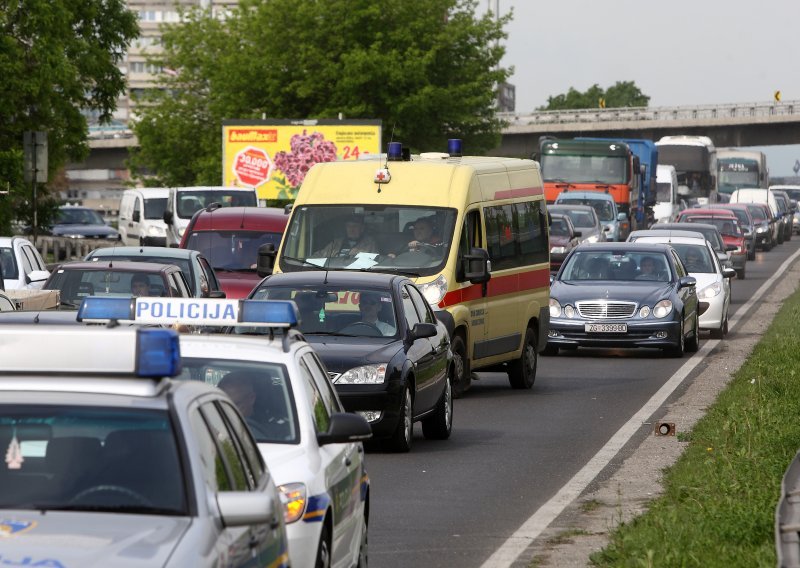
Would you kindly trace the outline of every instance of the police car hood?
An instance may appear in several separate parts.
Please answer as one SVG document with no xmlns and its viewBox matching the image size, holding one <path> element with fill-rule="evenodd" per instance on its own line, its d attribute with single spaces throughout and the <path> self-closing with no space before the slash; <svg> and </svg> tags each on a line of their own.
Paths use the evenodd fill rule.
<svg viewBox="0 0 800 568">
<path fill-rule="evenodd" d="M 43 514 L 29 511 L 0 512 L 0 563 L 23 566 L 45 566 L 53 568 L 80 566 L 84 568 L 113 566 L 118 567 L 151 567 L 164 566 L 192 522 L 187 518 L 150 515 L 132 515 L 113 513 L 48 511 Z"/>
<path fill-rule="evenodd" d="M 337 337 L 308 334 L 304 334 L 305 339 L 314 349 L 331 372 L 341 373 L 358 365 L 384 363 L 390 361 L 403 345 L 402 341 L 396 338 L 364 337 Z"/>
</svg>

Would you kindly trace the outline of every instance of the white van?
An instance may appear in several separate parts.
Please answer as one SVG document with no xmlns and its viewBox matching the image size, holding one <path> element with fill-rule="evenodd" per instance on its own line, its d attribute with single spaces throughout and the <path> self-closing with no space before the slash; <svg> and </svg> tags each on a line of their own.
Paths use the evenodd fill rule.
<svg viewBox="0 0 800 568">
<path fill-rule="evenodd" d="M 767 203 L 772 211 L 773 215 L 777 217 L 779 213 L 779 209 L 774 195 L 770 189 L 762 188 L 746 188 L 736 190 L 731 194 L 730 203 Z"/>
<path fill-rule="evenodd" d="M 670 223 L 675 222 L 681 209 L 678 191 L 678 182 L 677 173 L 675 167 L 671 165 L 659 164 L 656 171 L 656 203 L 654 207 L 654 218 L 656 223 Z"/>
<path fill-rule="evenodd" d="M 163 215 L 166 207 L 169 190 L 165 188 L 138 188 L 125 190 L 121 200 L 118 219 L 118 230 L 123 244 L 133 246 L 143 245 L 150 246 L 166 246 L 166 225 L 163 219 Z"/>
<path fill-rule="evenodd" d="M 172 247 L 178 247 L 191 218 L 198 211 L 207 207 L 213 203 L 217 203 L 223 207 L 235 206 L 240 207 L 258 207 L 258 202 L 255 188 L 202 186 L 200 187 L 177 187 L 169 189 L 166 208 L 163 214 L 163 220 L 166 224 L 166 245 Z"/>
</svg>

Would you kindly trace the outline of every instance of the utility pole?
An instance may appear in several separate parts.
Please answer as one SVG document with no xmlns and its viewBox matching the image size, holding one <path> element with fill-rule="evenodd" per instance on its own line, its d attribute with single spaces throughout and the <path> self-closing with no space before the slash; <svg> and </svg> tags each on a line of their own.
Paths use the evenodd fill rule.
<svg viewBox="0 0 800 568">
<path fill-rule="evenodd" d="M 47 147 L 47 132 L 43 131 L 23 131 L 23 138 L 24 162 L 24 181 L 32 184 L 33 223 L 32 232 L 32 239 L 35 247 L 36 243 L 38 230 L 38 197 L 37 193 L 38 183 L 47 183 L 48 158 Z"/>
</svg>

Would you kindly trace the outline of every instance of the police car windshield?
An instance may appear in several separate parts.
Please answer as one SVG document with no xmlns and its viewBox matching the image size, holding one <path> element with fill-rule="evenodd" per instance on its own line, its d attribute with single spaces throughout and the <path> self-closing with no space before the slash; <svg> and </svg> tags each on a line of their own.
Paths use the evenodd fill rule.
<svg viewBox="0 0 800 568">
<path fill-rule="evenodd" d="M 284 300 L 293 300 L 298 307 L 300 318 L 299 328 L 304 334 L 337 335 L 358 337 L 395 338 L 398 332 L 394 303 L 388 290 L 370 290 L 332 287 L 306 288 L 295 288 L 267 285 L 260 288 L 253 294 L 253 299 Z"/>
<path fill-rule="evenodd" d="M 113 408 L 61 405 L 0 404 L 0 444 L 7 463 L 0 474 L 3 490 L 0 494 L 0 508 L 32 510 L 84 510 L 184 516 L 188 514 L 187 499 L 177 444 L 167 410 Z"/>
<path fill-rule="evenodd" d="M 258 250 L 261 245 L 272 243 L 277 250 L 283 234 L 272 232 L 250 231 L 205 231 L 191 232 L 187 240 L 186 248 L 199 251 L 205 255 L 215 270 L 224 271 L 255 271 L 258 255 Z"/>
<path fill-rule="evenodd" d="M 294 397 L 285 366 L 274 363 L 222 359 L 223 360 L 183 357 L 182 362 L 182 373 L 177 379 L 202 381 L 219 387 L 227 393 L 245 419 L 257 443 L 298 444 L 300 440 Z"/>
<path fill-rule="evenodd" d="M 371 270 L 387 272 L 410 271 L 421 276 L 433 275 L 441 271 L 451 248 L 457 211 L 449 208 L 406 206 L 399 205 L 373 206 L 304 205 L 295 208 L 287 230 L 279 262 L 281 270 L 285 272 L 323 268 L 346 270 Z"/>
</svg>

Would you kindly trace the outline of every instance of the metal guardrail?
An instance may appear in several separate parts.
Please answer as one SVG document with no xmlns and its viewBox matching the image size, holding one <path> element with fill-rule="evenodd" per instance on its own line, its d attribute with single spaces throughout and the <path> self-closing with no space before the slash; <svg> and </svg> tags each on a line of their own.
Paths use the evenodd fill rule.
<svg viewBox="0 0 800 568">
<path fill-rule="evenodd" d="M 528 113 L 498 113 L 497 116 L 507 122 L 507 127 L 552 124 L 595 123 L 625 121 L 669 121 L 711 119 L 730 119 L 734 118 L 745 119 L 757 117 L 784 116 L 800 116 L 800 101 L 743 103 L 716 105 L 665 107 L 636 107 L 542 111 L 536 111 Z"/>
<path fill-rule="evenodd" d="M 56 264 L 63 261 L 78 260 L 82 260 L 88 253 L 97 248 L 120 245 L 119 241 L 104 239 L 72 238 L 66 237 L 43 236 L 37 236 L 36 242 L 35 246 L 46 262 L 51 256 Z"/>
<path fill-rule="evenodd" d="M 781 495 L 775 513 L 775 542 L 779 568 L 800 568 L 800 450 L 791 462 L 784 475 L 781 485 Z"/>
</svg>

